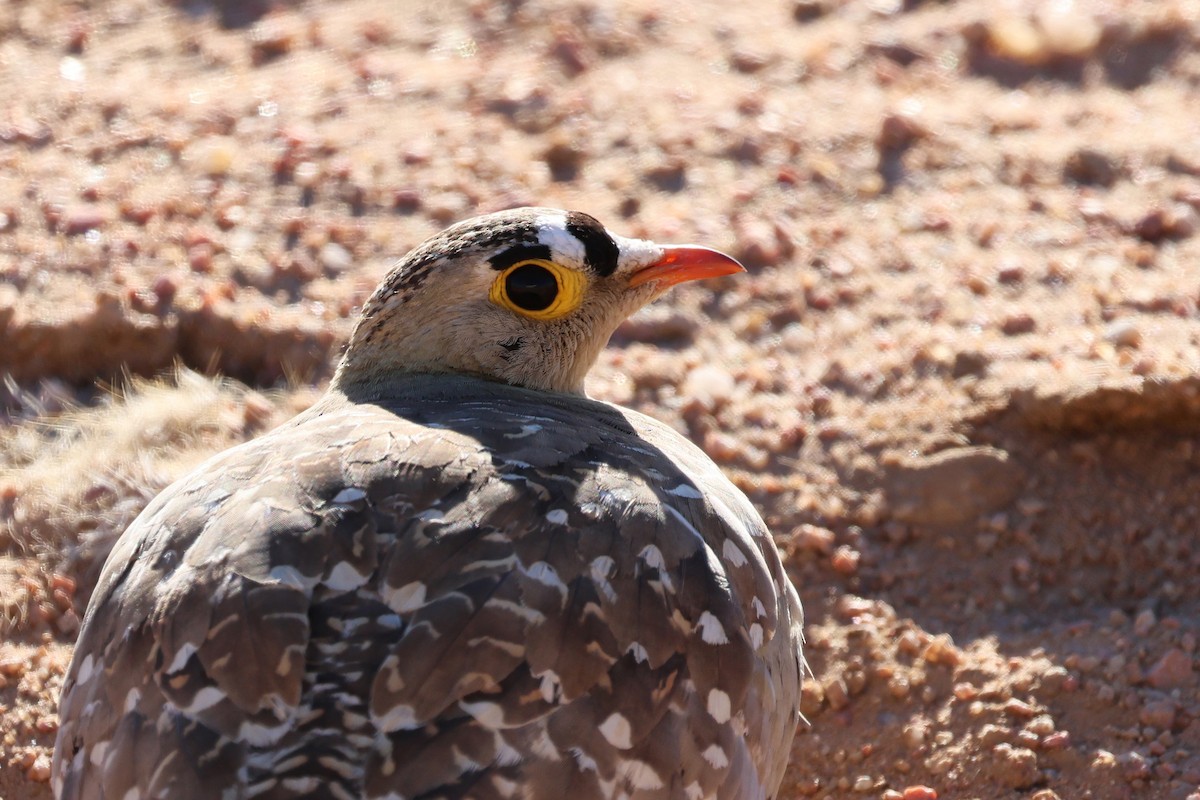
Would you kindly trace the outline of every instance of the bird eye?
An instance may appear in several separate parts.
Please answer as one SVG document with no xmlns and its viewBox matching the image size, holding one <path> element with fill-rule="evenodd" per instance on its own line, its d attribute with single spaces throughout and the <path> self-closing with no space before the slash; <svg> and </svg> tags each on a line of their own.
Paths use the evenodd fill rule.
<svg viewBox="0 0 1200 800">
<path fill-rule="evenodd" d="M 551 305 L 559 292 L 558 281 L 550 271 L 538 264 L 527 263 L 507 273 L 505 280 L 505 290 L 510 301 L 519 308 L 529 311 L 542 311 Z"/>
<path fill-rule="evenodd" d="M 489 294 L 490 300 L 497 305 L 530 318 L 542 320 L 553 320 L 568 314 L 581 304 L 588 279 L 580 272 L 543 259 L 529 259 L 514 264 L 501 272 L 494 281 Z"/>
</svg>

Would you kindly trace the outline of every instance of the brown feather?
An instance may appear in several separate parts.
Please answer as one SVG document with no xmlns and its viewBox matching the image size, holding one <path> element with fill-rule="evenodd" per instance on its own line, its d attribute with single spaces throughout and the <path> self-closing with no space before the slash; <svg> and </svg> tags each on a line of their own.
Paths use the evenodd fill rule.
<svg viewBox="0 0 1200 800">
<path fill-rule="evenodd" d="M 121 797 L 130 786 L 159 787 L 171 798 L 212 798 L 230 787 L 254 785 L 264 798 L 301 796 L 306 786 L 353 796 L 542 797 L 686 797 L 699 786 L 705 797 L 758 798 L 780 781 L 799 699 L 799 607 L 764 528 L 743 496 L 679 435 L 645 417 L 579 398 L 553 397 L 467 378 L 426 376 L 401 384 L 389 399 L 353 403 L 335 394 L 285 428 L 215 459 L 161 495 L 126 533 L 107 564 L 64 689 L 56 772 L 63 797 Z M 761 624 L 757 648 L 749 630 Z"/>
</svg>

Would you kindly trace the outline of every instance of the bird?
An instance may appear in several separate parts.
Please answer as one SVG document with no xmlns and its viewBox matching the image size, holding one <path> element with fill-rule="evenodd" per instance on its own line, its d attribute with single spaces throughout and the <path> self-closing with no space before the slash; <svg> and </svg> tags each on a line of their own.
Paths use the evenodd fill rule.
<svg viewBox="0 0 1200 800">
<path fill-rule="evenodd" d="M 778 796 L 797 726 L 803 673 L 802 610 L 769 531 L 749 500 L 700 449 L 662 421 L 586 396 L 583 379 L 622 320 L 678 283 L 744 272 L 737 260 L 710 248 L 621 237 L 583 212 L 527 207 L 486 214 L 450 226 L 401 258 L 366 302 L 327 389 L 311 407 L 272 431 L 216 455 L 161 492 L 119 538 L 101 570 L 63 686 L 52 771 L 53 790 L 60 800 L 236 798 L 614 800 L 618 798 L 764 800 Z"/>
</svg>

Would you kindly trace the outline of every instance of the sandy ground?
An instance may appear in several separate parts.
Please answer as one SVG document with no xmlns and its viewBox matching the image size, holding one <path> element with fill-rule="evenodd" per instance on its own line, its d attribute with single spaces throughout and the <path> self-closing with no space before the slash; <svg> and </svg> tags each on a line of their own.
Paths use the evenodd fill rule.
<svg viewBox="0 0 1200 800">
<path fill-rule="evenodd" d="M 664 418 L 699 442 L 753 498 L 772 527 L 805 603 L 812 679 L 782 798 L 1200 798 L 1200 235 L 1200 4 L 1194 0 L 1007 1 L 860 0 L 391 3 L 350 0 L 298 3 L 20 0 L 0 6 L 0 373 L 10 375 L 0 392 L 0 799 L 45 799 L 57 690 L 98 565 L 114 538 L 156 491 L 207 454 L 276 425 L 316 397 L 361 302 L 394 258 L 452 220 L 511 205 L 538 204 L 587 210 L 621 233 L 722 246 L 748 263 L 751 275 L 682 290 L 624 325 L 592 377 L 591 392 Z M 129 375 L 175 377 L 125 390 Z"/>
</svg>

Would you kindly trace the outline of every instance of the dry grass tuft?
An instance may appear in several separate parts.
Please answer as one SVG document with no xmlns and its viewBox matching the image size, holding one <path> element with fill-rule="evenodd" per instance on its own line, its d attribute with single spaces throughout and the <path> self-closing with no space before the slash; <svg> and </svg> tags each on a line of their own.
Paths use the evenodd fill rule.
<svg viewBox="0 0 1200 800">
<path fill-rule="evenodd" d="M 290 417 L 313 400 L 312 390 L 270 397 L 232 381 L 209 378 L 181 368 L 170 379 L 157 381 L 136 380 L 98 407 L 73 410 L 19 424 L 0 432 L 0 555 L 10 567 L 14 561 L 37 564 L 41 576 L 8 577 L 23 587 L 27 597 L 22 601 L 17 593 L 6 593 L 5 607 L 0 609 L 0 631 L 21 628 L 63 580 L 73 580 L 74 605 L 86 605 L 100 566 L 118 536 L 160 490 L 214 453 L 271 428 Z M 53 618 L 54 602 L 42 610 Z M 47 591 L 39 600 L 39 585 Z"/>
</svg>

